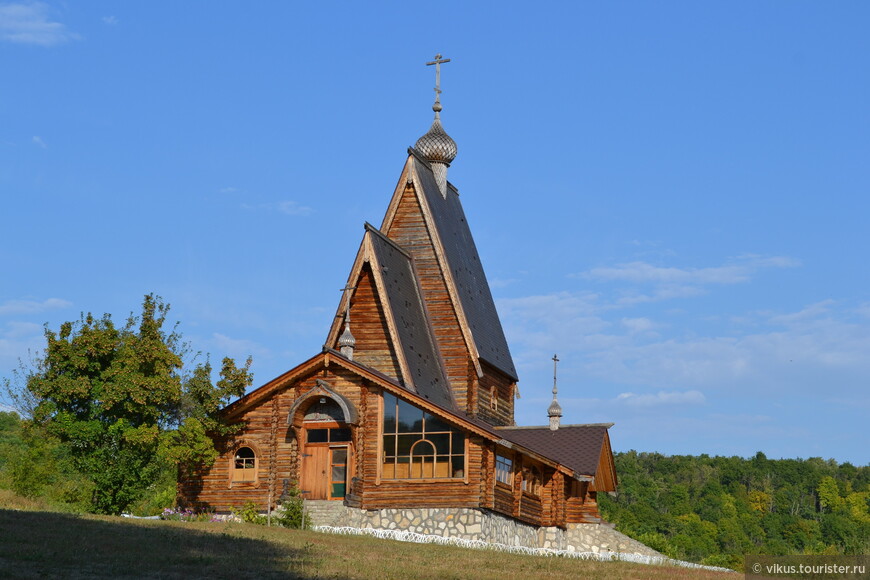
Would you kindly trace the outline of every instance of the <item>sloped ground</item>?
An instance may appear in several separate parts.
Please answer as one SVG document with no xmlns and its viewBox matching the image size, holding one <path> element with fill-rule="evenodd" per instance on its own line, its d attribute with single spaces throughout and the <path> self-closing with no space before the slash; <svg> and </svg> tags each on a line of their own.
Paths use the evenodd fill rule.
<svg viewBox="0 0 870 580">
<path fill-rule="evenodd" d="M 133 520 L 96 516 L 80 516 L 47 512 L 0 510 L 0 578 L 142 578 L 185 579 L 201 577 L 242 579 L 267 578 L 395 579 L 470 578 L 477 580 L 520 578 L 574 579 L 579 577 L 672 579 L 734 578 L 734 574 L 635 564 L 590 562 L 487 552 L 446 546 L 412 544 L 362 537 L 346 537 L 236 523 L 195 523 Z"/>
</svg>

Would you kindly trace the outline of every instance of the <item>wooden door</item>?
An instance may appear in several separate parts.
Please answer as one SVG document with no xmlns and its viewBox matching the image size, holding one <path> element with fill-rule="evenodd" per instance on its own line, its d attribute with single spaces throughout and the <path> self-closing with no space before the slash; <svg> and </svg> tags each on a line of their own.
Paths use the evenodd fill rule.
<svg viewBox="0 0 870 580">
<path fill-rule="evenodd" d="M 303 456 L 302 473 L 302 490 L 304 494 L 304 499 L 329 499 L 330 471 L 330 448 L 325 446 L 308 446 Z"/>
</svg>

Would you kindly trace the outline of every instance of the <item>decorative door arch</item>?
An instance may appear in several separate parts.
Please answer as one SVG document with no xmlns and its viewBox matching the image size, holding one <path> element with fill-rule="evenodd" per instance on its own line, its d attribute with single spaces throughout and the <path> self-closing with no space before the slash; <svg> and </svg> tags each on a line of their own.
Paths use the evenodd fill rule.
<svg viewBox="0 0 870 580">
<path fill-rule="evenodd" d="M 353 464 L 353 431 L 356 420 L 356 413 L 351 402 L 334 391 L 323 380 L 318 380 L 316 387 L 297 400 L 290 412 L 288 422 L 297 429 L 300 454 L 300 490 L 306 499 L 343 500 L 346 494 Z"/>
</svg>

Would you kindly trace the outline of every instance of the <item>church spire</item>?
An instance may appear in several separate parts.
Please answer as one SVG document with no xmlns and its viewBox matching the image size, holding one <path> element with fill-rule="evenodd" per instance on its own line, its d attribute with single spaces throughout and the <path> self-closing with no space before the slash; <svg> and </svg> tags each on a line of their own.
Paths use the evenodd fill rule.
<svg viewBox="0 0 870 580">
<path fill-rule="evenodd" d="M 455 141 L 446 134 L 441 123 L 440 114 L 442 107 L 440 100 L 440 64 L 450 62 L 450 59 L 442 59 L 442 54 L 437 54 L 434 61 L 426 62 L 427 66 L 435 64 L 436 70 L 435 100 L 432 108 L 435 114 L 433 123 L 428 132 L 417 140 L 415 147 L 431 164 L 442 197 L 446 197 L 447 169 L 455 158 L 457 154 L 457 147 Z"/>
<path fill-rule="evenodd" d="M 552 360 L 554 361 L 554 381 L 552 393 L 553 393 L 553 400 L 548 409 L 548 413 L 550 430 L 558 430 L 560 425 L 560 419 L 562 415 L 562 410 L 557 400 L 557 384 L 556 371 L 559 360 L 555 354 Z"/>
</svg>

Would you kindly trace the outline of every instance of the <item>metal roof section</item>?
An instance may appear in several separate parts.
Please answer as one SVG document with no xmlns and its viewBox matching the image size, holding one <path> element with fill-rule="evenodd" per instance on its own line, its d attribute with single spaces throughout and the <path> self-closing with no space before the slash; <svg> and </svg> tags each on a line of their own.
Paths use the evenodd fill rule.
<svg viewBox="0 0 870 580">
<path fill-rule="evenodd" d="M 409 149 L 415 166 L 415 172 L 422 195 L 421 202 L 425 202 L 434 221 L 435 235 L 443 248 L 447 264 L 442 265 L 450 274 L 465 318 L 480 358 L 516 381 L 518 377 L 482 265 L 456 189 L 450 183 L 443 198 L 430 164 L 413 149 Z"/>
<path fill-rule="evenodd" d="M 384 294 L 380 299 L 386 301 L 384 310 L 391 316 L 398 343 L 395 348 L 400 349 L 404 356 L 410 380 L 416 393 L 438 405 L 453 410 L 457 408 L 449 383 L 444 373 L 443 364 L 432 333 L 412 259 L 403 249 L 370 224 L 365 225 L 377 265 L 377 275 L 381 278 Z"/>
</svg>

